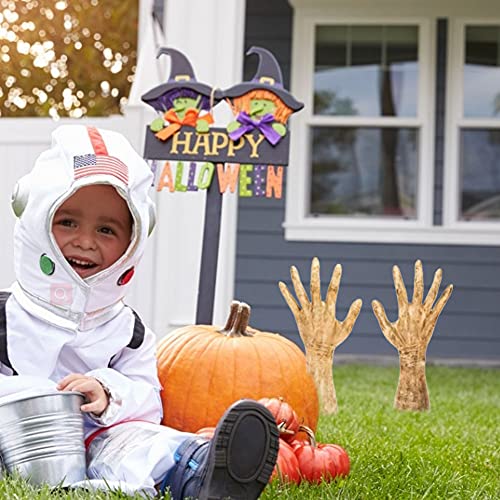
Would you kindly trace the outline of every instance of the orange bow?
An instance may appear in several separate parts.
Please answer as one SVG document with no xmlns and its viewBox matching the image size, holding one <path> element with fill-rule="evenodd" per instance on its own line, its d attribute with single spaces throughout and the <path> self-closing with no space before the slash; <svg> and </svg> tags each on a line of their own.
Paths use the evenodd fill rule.
<svg viewBox="0 0 500 500">
<path fill-rule="evenodd" d="M 199 117 L 199 110 L 192 108 L 187 109 L 183 119 L 179 118 L 174 109 L 169 109 L 164 115 L 165 120 L 169 123 L 169 125 L 155 134 L 157 138 L 164 141 L 178 131 L 184 125 L 195 127 L 198 120 L 204 120 L 210 124 L 213 123 L 212 115 L 209 114 Z"/>
</svg>

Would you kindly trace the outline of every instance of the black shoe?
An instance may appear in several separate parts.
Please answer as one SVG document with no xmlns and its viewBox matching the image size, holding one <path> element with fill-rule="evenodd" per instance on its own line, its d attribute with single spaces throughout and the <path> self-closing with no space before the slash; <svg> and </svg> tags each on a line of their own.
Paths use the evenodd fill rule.
<svg viewBox="0 0 500 500">
<path fill-rule="evenodd" d="M 182 500 L 188 498 L 203 500 L 229 499 L 234 500 L 253 500 L 258 498 L 270 479 L 277 458 L 279 446 L 279 433 L 274 418 L 267 408 L 253 400 L 246 399 L 234 403 L 225 413 L 219 421 L 212 440 L 208 441 L 194 437 L 184 441 L 175 454 L 176 464 L 168 475 L 167 484 L 170 488 L 171 497 L 175 500 Z"/>
</svg>

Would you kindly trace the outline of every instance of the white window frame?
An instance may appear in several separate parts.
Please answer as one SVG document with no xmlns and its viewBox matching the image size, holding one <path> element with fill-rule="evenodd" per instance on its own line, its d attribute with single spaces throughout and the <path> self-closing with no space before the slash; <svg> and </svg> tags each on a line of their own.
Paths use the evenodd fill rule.
<svg viewBox="0 0 500 500">
<path fill-rule="evenodd" d="M 459 219 L 461 190 L 460 181 L 460 159 L 459 155 L 460 143 L 460 129 L 465 128 L 479 128 L 500 129 L 500 119 L 464 118 L 463 113 L 464 104 L 463 83 L 463 65 L 465 58 L 465 32 L 466 26 L 485 25 L 500 26 L 500 18 L 494 19 L 481 19 L 459 18 L 451 21 L 449 25 L 449 38 L 447 90 L 448 88 L 446 103 L 447 115 L 446 119 L 447 139 L 445 153 L 444 178 L 443 183 L 447 188 L 443 193 L 443 224 L 464 235 L 475 239 L 478 235 L 482 240 L 490 233 L 492 238 L 500 233 L 500 221 L 483 221 L 471 220 L 467 221 Z M 499 239 L 497 236 L 494 240 L 498 243 Z"/>
<path fill-rule="evenodd" d="M 305 103 L 304 109 L 291 118 L 291 142 L 288 172 L 284 229 L 286 241 L 303 241 L 432 244 L 471 245 L 500 245 L 500 222 L 458 221 L 458 192 L 459 180 L 457 111 L 463 112 L 456 104 L 461 92 L 461 79 L 455 76 L 461 72 L 463 57 L 463 25 L 472 23 L 471 14 L 479 8 L 485 13 L 492 9 L 491 5 L 478 0 L 478 5 L 456 5 L 451 1 L 436 9 L 431 1 L 422 9 L 405 8 L 398 1 L 397 15 L 390 13 L 391 9 L 377 9 L 371 4 L 357 10 L 344 5 L 333 12 L 333 6 L 318 8 L 312 6 L 320 1 L 314 0 L 312 5 L 301 0 L 292 0 L 295 5 L 292 56 L 291 92 Z M 417 187 L 417 219 L 411 220 L 371 217 L 328 216 L 314 217 L 307 214 L 310 194 L 310 179 L 309 126 L 336 125 L 376 126 L 390 123 L 387 118 L 335 117 L 313 116 L 314 32 L 316 26 L 325 24 L 386 24 L 414 24 L 419 26 L 419 99 L 416 119 L 396 120 L 397 126 L 419 126 L 419 179 Z M 448 18 L 448 45 L 443 192 L 443 219 L 440 225 L 434 224 L 434 207 L 435 185 L 434 181 L 436 57 L 436 23 L 439 16 Z M 498 24 L 494 16 L 488 21 L 492 24 Z M 489 125 L 484 119 L 477 126 Z M 462 14 L 465 20 L 453 17 Z M 467 119 L 467 126 L 472 126 L 472 121 Z M 478 19 L 473 23 L 482 24 L 482 20 Z M 462 45 L 456 40 L 462 36 Z"/>
</svg>

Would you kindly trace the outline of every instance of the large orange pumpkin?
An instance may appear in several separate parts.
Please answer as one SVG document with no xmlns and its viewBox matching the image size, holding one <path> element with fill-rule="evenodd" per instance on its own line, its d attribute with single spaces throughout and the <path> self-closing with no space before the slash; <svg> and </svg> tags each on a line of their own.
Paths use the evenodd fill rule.
<svg viewBox="0 0 500 500">
<path fill-rule="evenodd" d="M 181 328 L 173 332 L 160 341 L 157 354 L 159 378 L 163 388 L 161 393 L 164 415 L 162 424 L 181 430 L 195 432 L 202 427 L 215 426 L 229 405 L 241 398 L 259 399 L 265 397 L 282 397 L 293 407 L 302 423 L 315 430 L 318 419 L 318 399 L 314 381 L 306 370 L 305 356 L 297 345 L 279 334 L 259 331 L 249 327 L 250 307 L 246 304 L 233 301 L 229 317 L 224 328 L 211 325 L 194 325 Z"/>
</svg>

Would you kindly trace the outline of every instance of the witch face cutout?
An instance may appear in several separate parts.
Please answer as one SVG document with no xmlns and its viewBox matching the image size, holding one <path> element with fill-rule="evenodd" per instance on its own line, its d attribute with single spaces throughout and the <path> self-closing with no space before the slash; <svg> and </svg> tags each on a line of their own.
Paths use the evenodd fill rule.
<svg viewBox="0 0 500 500">
<path fill-rule="evenodd" d="M 165 141 L 184 126 L 190 126 L 195 127 L 197 132 L 203 133 L 208 131 L 209 127 L 213 122 L 213 118 L 210 112 L 211 98 L 213 103 L 220 101 L 219 97 L 213 93 L 211 87 L 196 81 L 192 67 L 186 56 L 174 48 L 160 48 L 157 57 L 167 53 L 171 58 L 171 73 L 167 82 L 154 88 L 142 96 L 142 100 L 159 112 L 161 116 L 153 121 L 150 126 L 158 139 Z"/>
<path fill-rule="evenodd" d="M 193 91 L 185 90 L 180 90 L 178 91 L 172 91 L 172 95 L 170 98 L 172 104 L 169 109 L 173 109 L 178 117 L 182 119 L 186 116 L 186 111 L 191 108 L 192 109 L 199 109 L 198 107 L 201 99 L 201 95 L 196 96 L 196 95 Z"/>
<path fill-rule="evenodd" d="M 295 99 L 288 91 L 283 88 L 281 70 L 273 54 L 261 47 L 252 47 L 246 54 L 258 54 L 260 59 L 256 74 L 251 81 L 238 84 L 226 90 L 224 94 L 233 111 L 236 120 L 230 123 L 227 128 L 230 137 L 233 141 L 237 140 L 245 134 L 257 128 L 271 144 L 276 145 L 286 133 L 286 124 L 289 117 L 292 113 L 301 109 L 303 104 Z"/>
<path fill-rule="evenodd" d="M 256 98 L 250 100 L 250 116 L 260 118 L 266 114 L 270 114 L 274 115 L 276 108 L 276 104 L 272 100 L 266 99 L 260 99 Z"/>
</svg>

